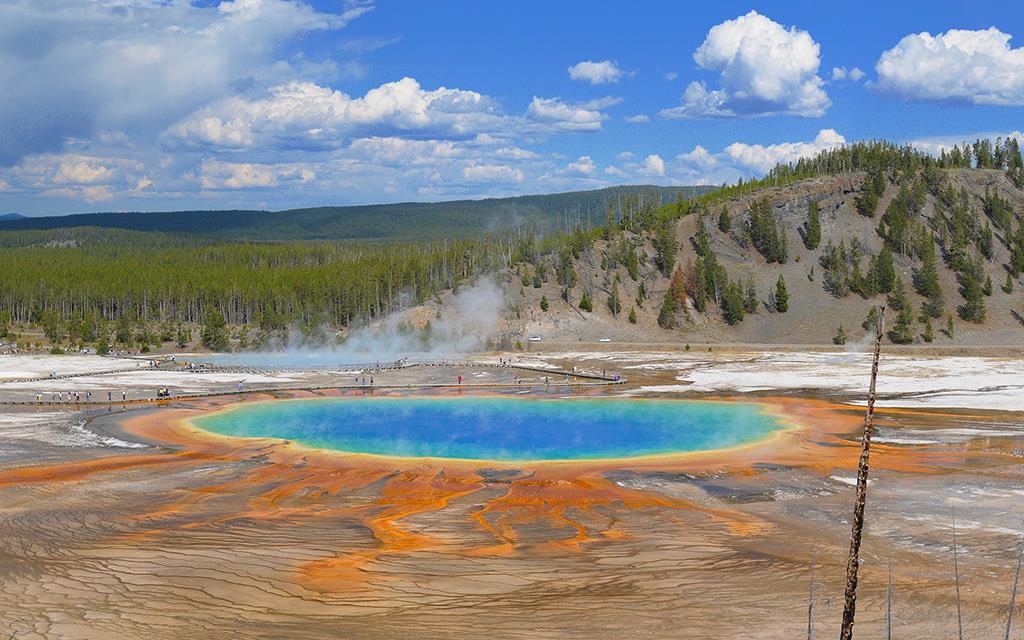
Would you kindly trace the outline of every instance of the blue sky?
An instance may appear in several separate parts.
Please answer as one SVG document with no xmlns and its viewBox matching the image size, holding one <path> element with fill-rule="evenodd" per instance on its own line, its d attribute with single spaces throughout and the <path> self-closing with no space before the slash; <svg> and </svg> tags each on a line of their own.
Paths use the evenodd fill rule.
<svg viewBox="0 0 1024 640">
<path fill-rule="evenodd" d="M 174 0 L 0 0 L 0 107 L 0 210 L 37 215 L 103 210 L 160 210 L 194 208 L 285 208 L 311 205 L 446 199 L 595 188 L 620 183 L 715 184 L 761 173 L 774 164 L 854 140 L 886 138 L 935 150 L 979 133 L 1020 136 L 1024 102 L 1024 9 L 1015 3 L 860 3 L 840 7 L 818 2 L 750 3 L 436 2 L 241 0 L 217 2 Z"/>
</svg>

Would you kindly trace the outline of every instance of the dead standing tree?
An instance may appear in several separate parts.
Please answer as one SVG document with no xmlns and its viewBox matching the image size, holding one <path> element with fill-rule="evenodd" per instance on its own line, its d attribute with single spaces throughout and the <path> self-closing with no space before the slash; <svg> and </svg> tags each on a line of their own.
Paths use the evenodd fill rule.
<svg viewBox="0 0 1024 640">
<path fill-rule="evenodd" d="M 870 446 L 873 429 L 873 418 L 876 395 L 876 384 L 883 328 L 885 306 L 880 306 L 879 310 L 869 390 L 862 442 L 862 448 L 859 460 L 855 503 L 847 570 L 847 577 L 840 640 L 852 640 L 856 603 L 860 549 L 863 529 L 868 475 Z"/>
<path fill-rule="evenodd" d="M 1024 562 L 1024 535 L 1022 535 L 1017 558 L 1016 569 L 1013 582 L 1007 616 L 1007 623 L 1004 638 L 1004 640 L 1010 640 L 1010 636 L 1018 589 L 1019 580 L 1022 566 L 1022 562 Z"/>
</svg>

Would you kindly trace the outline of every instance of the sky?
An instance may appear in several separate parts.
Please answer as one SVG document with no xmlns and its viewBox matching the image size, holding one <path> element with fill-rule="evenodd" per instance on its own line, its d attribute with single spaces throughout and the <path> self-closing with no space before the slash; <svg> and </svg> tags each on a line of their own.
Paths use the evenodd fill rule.
<svg viewBox="0 0 1024 640">
<path fill-rule="evenodd" d="M 305 0 L 0 0 L 0 211 L 40 216 L 82 212 L 244 208 L 277 210 L 307 206 L 460 199 L 599 188 L 619 184 L 720 184 L 763 174 L 774 165 L 856 140 L 887 139 L 932 151 L 980 136 L 1021 136 L 1024 109 L 1024 4 L 1013 2 L 875 2 L 695 3 L 665 2 Z"/>
</svg>

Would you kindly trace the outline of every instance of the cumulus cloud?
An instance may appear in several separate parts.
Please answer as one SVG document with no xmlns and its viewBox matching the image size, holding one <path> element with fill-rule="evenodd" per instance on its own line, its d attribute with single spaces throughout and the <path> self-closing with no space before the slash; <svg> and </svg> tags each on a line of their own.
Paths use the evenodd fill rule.
<svg viewBox="0 0 1024 640">
<path fill-rule="evenodd" d="M 934 36 L 927 32 L 905 36 L 892 48 L 882 53 L 876 64 L 879 89 L 904 99 L 951 103 L 982 104 L 1018 106 L 1024 105 L 1024 48 L 1010 48 L 1011 35 L 992 27 L 984 30 L 964 30 L 954 29 Z"/>
<path fill-rule="evenodd" d="M 398 81 L 386 83 L 367 92 L 363 97 L 353 98 L 340 91 L 308 82 L 294 82 L 272 88 L 268 97 L 259 99 L 227 98 L 200 110 L 170 128 L 165 136 L 169 139 L 228 148 L 243 148 L 276 140 L 302 141 L 312 146 L 336 146 L 350 135 L 383 134 L 394 132 L 426 132 L 432 135 L 442 134 L 465 137 L 485 128 L 497 126 L 500 119 L 497 106 L 491 99 L 476 92 L 442 87 L 434 90 L 424 90 L 416 80 L 407 77 Z"/>
<path fill-rule="evenodd" d="M 574 162 L 570 163 L 567 167 L 567 171 L 581 175 L 589 175 L 594 173 L 597 168 L 591 157 L 584 155 L 586 156 L 581 156 Z"/>
<path fill-rule="evenodd" d="M 646 115 L 642 114 L 627 116 L 624 118 L 627 123 L 650 123 L 650 117 Z"/>
<path fill-rule="evenodd" d="M 0 108 L 0 166 L 13 164 L 30 153 L 60 151 L 70 138 L 88 138 L 102 131 L 125 131 L 137 137 L 157 131 L 208 101 L 227 95 L 243 86 L 269 79 L 283 79 L 296 73 L 294 65 L 274 59 L 280 43 L 308 31 L 339 29 L 371 7 L 365 4 L 350 5 L 341 13 L 319 12 L 306 4 L 284 0 L 226 0 L 214 6 L 159 0 L 104 0 L 70 3 L 60 0 L 35 0 L 0 4 Z"/>
<path fill-rule="evenodd" d="M 789 163 L 794 162 L 803 157 L 812 157 L 821 151 L 842 146 L 846 142 L 845 138 L 833 129 L 822 129 L 812 142 L 790 142 L 767 145 L 736 143 L 731 144 L 724 149 L 725 154 L 738 166 L 761 173 L 765 173 L 779 163 Z"/>
<path fill-rule="evenodd" d="M 647 173 L 653 176 L 665 176 L 665 164 L 663 159 L 659 156 L 655 154 L 651 154 L 646 157 L 644 161 L 644 168 Z"/>
<path fill-rule="evenodd" d="M 527 110 L 527 114 L 536 121 L 548 123 L 560 130 L 585 131 L 597 130 L 601 128 L 601 124 L 607 117 L 602 110 L 620 103 L 622 99 L 614 97 L 607 97 L 583 103 L 568 103 L 557 97 L 553 98 L 544 98 L 534 97 Z"/>
<path fill-rule="evenodd" d="M 846 67 L 833 67 L 831 74 L 832 81 L 844 81 L 848 79 L 854 82 L 857 82 L 865 76 L 865 73 L 857 67 L 847 70 Z"/>
<path fill-rule="evenodd" d="M 514 168 L 506 165 L 492 164 L 478 164 L 468 166 L 463 169 L 462 173 L 465 180 L 473 182 L 522 182 L 524 175 L 520 169 Z"/>
<path fill-rule="evenodd" d="M 616 83 L 623 77 L 629 74 L 623 70 L 614 61 L 606 60 L 598 62 L 587 60 L 568 67 L 568 72 L 571 79 L 588 82 L 595 85 L 602 84 Z"/>
<path fill-rule="evenodd" d="M 276 187 L 283 181 L 309 182 L 315 179 L 315 174 L 311 169 L 298 165 L 242 163 L 213 160 L 205 160 L 202 165 L 199 179 L 202 189 L 243 189 Z"/>
<path fill-rule="evenodd" d="M 943 151 L 949 151 L 955 146 L 963 146 L 979 139 L 988 139 L 992 140 L 1013 138 L 1024 146 L 1024 133 L 1018 130 L 1008 132 L 998 132 L 992 131 L 967 133 L 959 135 L 930 136 L 909 140 L 908 144 L 921 151 L 937 156 Z"/>
<path fill-rule="evenodd" d="M 705 81 L 693 81 L 687 86 L 679 106 L 663 110 L 662 116 L 673 118 L 721 117 L 745 117 L 775 115 L 822 116 L 831 103 L 823 88 L 823 80 L 817 75 L 820 63 L 820 48 L 808 32 L 792 26 L 787 28 L 752 10 L 747 14 L 712 27 L 693 57 L 699 67 L 719 74 L 720 87 L 709 89 Z"/>
<path fill-rule="evenodd" d="M 719 164 L 717 160 L 707 149 L 700 145 L 696 145 L 690 152 L 679 154 L 676 159 L 686 166 L 695 170 L 705 172 L 712 170 Z"/>
</svg>

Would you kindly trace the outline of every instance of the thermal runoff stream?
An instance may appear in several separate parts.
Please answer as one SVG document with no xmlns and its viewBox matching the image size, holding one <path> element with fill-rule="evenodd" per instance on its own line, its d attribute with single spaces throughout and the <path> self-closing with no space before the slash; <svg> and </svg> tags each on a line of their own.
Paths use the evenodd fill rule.
<svg viewBox="0 0 1024 640">
<path fill-rule="evenodd" d="M 720 449 L 755 442 L 787 426 L 757 403 L 588 398 L 584 399 L 530 399 L 481 397 L 473 398 L 341 398 L 250 403 L 192 420 L 194 426 L 227 436 L 280 438 L 315 448 L 386 456 L 508 461 L 539 461 L 613 459 Z"/>
</svg>

